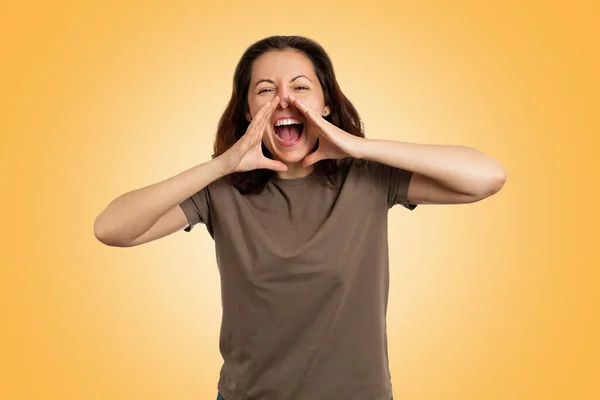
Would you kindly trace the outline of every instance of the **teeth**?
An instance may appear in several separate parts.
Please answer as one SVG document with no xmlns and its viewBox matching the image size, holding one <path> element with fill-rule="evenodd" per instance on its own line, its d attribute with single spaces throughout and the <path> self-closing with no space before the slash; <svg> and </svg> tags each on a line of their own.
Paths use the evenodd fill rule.
<svg viewBox="0 0 600 400">
<path fill-rule="evenodd" d="M 282 119 L 276 122 L 274 126 L 275 127 L 284 125 L 297 124 L 302 124 L 302 122 L 294 118 L 289 118 L 285 119 Z M 277 139 L 279 142 L 284 143 L 283 139 L 278 135 L 276 130 L 272 129 L 274 130 L 274 135 Z M 302 136 L 303 132 L 302 133 L 301 131 L 300 136 Z"/>
<path fill-rule="evenodd" d="M 282 119 L 276 122 L 274 126 L 288 125 L 295 124 L 299 124 L 302 122 L 298 120 L 293 118 L 288 118 L 286 119 Z"/>
</svg>

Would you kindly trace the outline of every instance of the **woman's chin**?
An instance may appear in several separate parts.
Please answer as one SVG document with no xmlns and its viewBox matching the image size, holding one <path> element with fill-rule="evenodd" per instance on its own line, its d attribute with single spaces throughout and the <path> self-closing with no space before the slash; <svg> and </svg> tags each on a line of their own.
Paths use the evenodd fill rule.
<svg viewBox="0 0 600 400">
<path fill-rule="evenodd" d="M 280 161 L 286 164 L 295 164 L 301 162 L 308 153 L 305 151 L 289 151 L 291 152 L 286 152 L 282 154 L 279 154 L 279 157 Z"/>
<path fill-rule="evenodd" d="M 299 163 L 309 154 L 316 143 L 316 137 L 311 143 L 307 143 L 306 137 L 301 137 L 299 142 L 292 146 L 284 146 L 279 143 L 274 143 L 274 150 L 276 158 L 280 161 L 286 164 L 292 164 Z"/>
</svg>

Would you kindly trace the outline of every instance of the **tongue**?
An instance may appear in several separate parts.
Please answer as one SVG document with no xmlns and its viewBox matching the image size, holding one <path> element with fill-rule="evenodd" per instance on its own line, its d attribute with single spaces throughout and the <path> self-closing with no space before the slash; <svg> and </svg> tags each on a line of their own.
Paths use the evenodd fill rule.
<svg viewBox="0 0 600 400">
<path fill-rule="evenodd" d="M 298 124 L 294 125 L 288 125 L 277 127 L 275 129 L 278 136 L 283 140 L 284 144 L 290 144 L 295 142 L 299 137 L 301 133 L 301 125 Z"/>
</svg>

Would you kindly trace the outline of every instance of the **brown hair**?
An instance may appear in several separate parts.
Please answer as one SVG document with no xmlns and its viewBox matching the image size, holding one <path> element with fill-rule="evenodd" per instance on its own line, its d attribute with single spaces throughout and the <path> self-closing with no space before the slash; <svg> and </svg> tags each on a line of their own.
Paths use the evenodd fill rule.
<svg viewBox="0 0 600 400">
<path fill-rule="evenodd" d="M 312 39 L 300 36 L 283 36 L 278 35 L 268 37 L 256 42 L 246 49 L 236 67 L 233 80 L 233 89 L 231 97 L 227 106 L 219 121 L 214 146 L 213 158 L 222 155 L 243 136 L 249 125 L 244 115 L 248 110 L 248 95 L 251 78 L 252 64 L 259 56 L 269 51 L 293 49 L 301 52 L 311 60 L 320 83 L 323 89 L 325 104 L 330 106 L 331 112 L 325 119 L 341 129 L 355 136 L 364 137 L 363 124 L 355 108 L 342 92 L 336 79 L 332 63 L 324 48 Z M 276 172 L 268 169 L 259 169 L 250 171 L 229 174 L 226 178 L 242 193 L 257 193 L 261 191 Z M 314 165 L 315 171 L 320 178 L 330 178 L 340 167 L 340 160 L 325 159 L 318 162 Z M 273 158 L 263 142 L 262 147 L 264 155 L 269 158 Z M 313 150 L 318 149 L 318 139 Z"/>
</svg>

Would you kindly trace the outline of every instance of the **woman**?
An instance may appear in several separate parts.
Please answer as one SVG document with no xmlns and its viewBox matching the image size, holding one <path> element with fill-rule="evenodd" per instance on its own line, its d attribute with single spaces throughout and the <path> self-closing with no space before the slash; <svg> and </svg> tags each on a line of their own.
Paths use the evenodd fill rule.
<svg viewBox="0 0 600 400">
<path fill-rule="evenodd" d="M 94 228 L 95 236 L 108 246 L 137 246 L 183 229 L 189 232 L 196 223 L 203 223 L 214 240 L 221 281 L 223 315 L 220 340 L 223 363 L 218 384 L 218 400 L 388 400 L 393 397 L 387 350 L 386 315 L 389 284 L 387 222 L 388 210 L 397 203 L 412 211 L 420 204 L 452 204 L 477 202 L 499 191 L 505 182 L 505 171 L 497 161 L 476 150 L 460 146 L 427 145 L 365 138 L 359 114 L 338 86 L 330 58 L 322 47 L 310 39 L 296 36 L 274 36 L 256 42 L 246 50 L 235 71 L 232 97 L 218 125 L 213 159 L 163 181 L 119 196 L 98 216 Z"/>
</svg>

